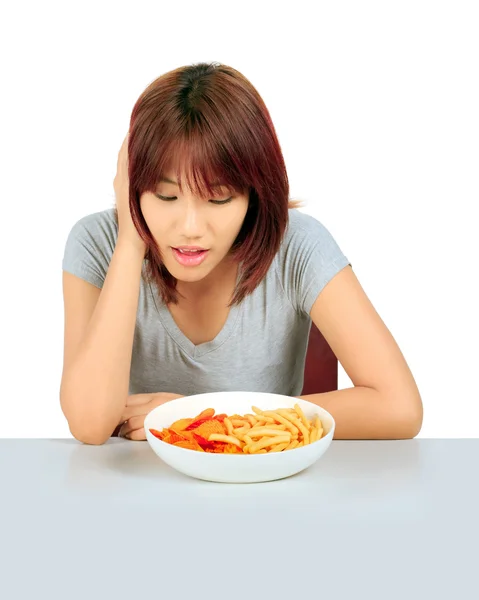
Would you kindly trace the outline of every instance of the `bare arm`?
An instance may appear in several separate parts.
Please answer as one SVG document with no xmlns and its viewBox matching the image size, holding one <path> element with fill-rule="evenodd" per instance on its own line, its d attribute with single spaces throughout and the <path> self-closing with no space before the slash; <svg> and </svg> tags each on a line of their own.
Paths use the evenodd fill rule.
<svg viewBox="0 0 479 600">
<path fill-rule="evenodd" d="M 423 419 L 423 408 L 422 401 L 416 382 L 402 353 L 390 332 L 372 305 L 350 266 L 348 266 L 334 276 L 320 293 L 311 310 L 311 319 L 322 333 L 353 383 L 355 387 L 300 397 L 323 407 L 332 414 L 336 422 L 335 439 L 407 439 L 415 437 L 420 431 Z"/>
<path fill-rule="evenodd" d="M 141 274 L 144 252 L 126 240 L 119 239 L 114 251 L 102 290 L 68 273 L 64 273 L 65 335 L 65 347 L 63 371 L 60 392 L 61 405 L 73 436 L 80 441 L 91 444 L 101 444 L 108 440 L 120 420 L 128 394 L 133 341 L 138 303 Z"/>
</svg>

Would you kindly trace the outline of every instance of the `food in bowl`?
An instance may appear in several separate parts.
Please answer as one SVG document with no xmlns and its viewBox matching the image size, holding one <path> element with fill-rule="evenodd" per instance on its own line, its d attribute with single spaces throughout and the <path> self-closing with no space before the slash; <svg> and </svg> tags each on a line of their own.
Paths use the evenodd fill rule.
<svg viewBox="0 0 479 600">
<path fill-rule="evenodd" d="M 167 465 L 185 475 L 205 481 L 225 483 L 256 483 L 282 479 L 296 474 L 315 464 L 328 450 L 334 437 L 335 421 L 332 415 L 322 407 L 306 400 L 280 394 L 241 390 L 233 391 L 211 392 L 181 397 L 161 404 L 148 413 L 145 418 L 145 431 L 147 440 L 154 453 Z M 204 451 L 194 451 L 162 441 L 152 433 L 152 428 L 162 436 L 173 423 L 183 418 L 193 418 L 203 411 L 203 417 L 210 415 L 217 416 L 219 421 L 243 415 L 242 420 L 253 417 L 258 421 L 260 416 L 270 416 L 266 413 L 286 409 L 293 419 L 299 416 L 294 407 L 297 403 L 307 419 L 311 421 L 311 431 L 318 415 L 323 431 L 318 431 L 318 440 L 313 442 L 309 431 L 309 444 L 304 444 L 301 428 L 298 428 L 298 444 L 293 451 L 271 451 L 273 446 L 262 448 L 254 454 L 240 451 L 238 445 L 229 443 L 236 448 L 219 444 L 214 445 L 223 452 Z M 183 437 L 189 437 L 185 431 L 186 427 L 176 431 Z M 277 425 L 281 420 L 273 422 L 265 420 L 269 425 Z M 232 423 L 233 429 L 240 429 L 239 423 Z M 262 407 L 256 413 L 251 407 Z M 254 442 L 262 439 L 252 437 Z M 216 414 L 209 408 L 214 407 Z M 303 445 L 297 448 L 301 440 Z M 224 452 L 228 448 L 232 453 Z"/>
<path fill-rule="evenodd" d="M 230 416 L 224 413 L 215 414 L 215 409 L 207 408 L 193 418 L 182 418 L 159 431 L 153 428 L 148 429 L 151 434 L 162 441 L 178 447 L 201 452 L 248 455 L 283 452 L 311 444 L 321 439 L 324 431 L 319 415 L 315 415 L 313 419 L 307 419 L 298 403 L 292 408 L 279 408 L 272 410 L 262 410 L 255 406 L 251 407 L 252 412 L 244 415 L 234 414 Z"/>
</svg>

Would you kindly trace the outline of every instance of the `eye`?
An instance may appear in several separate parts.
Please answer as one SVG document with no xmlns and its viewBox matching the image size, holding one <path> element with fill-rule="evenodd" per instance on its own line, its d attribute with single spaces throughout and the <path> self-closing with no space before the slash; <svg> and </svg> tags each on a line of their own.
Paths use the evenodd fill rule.
<svg viewBox="0 0 479 600">
<path fill-rule="evenodd" d="M 233 197 L 231 197 L 225 200 L 210 200 L 211 203 L 219 205 L 223 205 L 229 203 L 233 200 Z"/>
<path fill-rule="evenodd" d="M 233 196 L 231 196 L 231 197 L 224 200 L 209 200 L 211 203 L 219 205 L 223 205 L 229 203 L 233 200 Z M 164 201 L 173 201 L 177 199 L 177 197 L 176 196 L 172 197 L 166 197 L 159 194 L 155 194 L 158 198 Z"/>
</svg>

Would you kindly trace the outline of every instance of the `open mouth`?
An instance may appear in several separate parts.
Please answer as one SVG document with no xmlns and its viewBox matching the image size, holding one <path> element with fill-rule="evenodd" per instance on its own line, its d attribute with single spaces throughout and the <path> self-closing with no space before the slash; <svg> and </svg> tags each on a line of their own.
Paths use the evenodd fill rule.
<svg viewBox="0 0 479 600">
<path fill-rule="evenodd" d="M 202 263 L 205 259 L 209 251 L 204 249 L 190 250 L 184 249 L 172 248 L 172 251 L 175 258 L 181 265 L 186 266 L 196 266 Z"/>
</svg>

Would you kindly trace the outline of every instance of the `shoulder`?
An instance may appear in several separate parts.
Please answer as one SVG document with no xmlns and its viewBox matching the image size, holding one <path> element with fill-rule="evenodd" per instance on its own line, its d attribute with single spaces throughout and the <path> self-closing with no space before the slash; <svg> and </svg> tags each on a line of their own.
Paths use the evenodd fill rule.
<svg viewBox="0 0 479 600">
<path fill-rule="evenodd" d="M 285 268 L 298 268 L 310 260 L 313 256 L 316 263 L 320 262 L 326 266 L 344 256 L 339 244 L 326 225 L 313 216 L 301 212 L 296 209 L 289 209 L 289 220 L 277 258 L 278 263 Z"/>
<path fill-rule="evenodd" d="M 313 301 L 317 295 L 336 273 L 350 263 L 339 244 L 326 225 L 313 216 L 303 213 L 296 209 L 290 209 L 288 225 L 279 251 L 276 258 L 278 273 L 284 290 L 296 310 L 309 314 Z"/>
<path fill-rule="evenodd" d="M 291 245 L 296 248 L 303 246 L 309 247 L 318 245 L 324 249 L 327 249 L 328 245 L 335 241 L 332 235 L 325 224 L 314 217 L 305 213 L 301 212 L 297 209 L 289 209 L 289 222 L 284 237 L 283 244 L 287 246 Z"/>
<path fill-rule="evenodd" d="M 114 208 L 110 208 L 83 216 L 73 224 L 70 233 L 79 236 L 89 236 L 101 242 L 102 240 L 107 241 L 113 240 L 116 244 L 116 240 L 118 233 L 118 224 L 116 216 L 116 212 Z"/>
<path fill-rule="evenodd" d="M 83 216 L 74 223 L 67 236 L 62 263 L 63 270 L 83 278 L 99 287 L 103 284 L 109 264 L 115 248 L 118 234 L 118 224 L 115 207 Z"/>
</svg>

